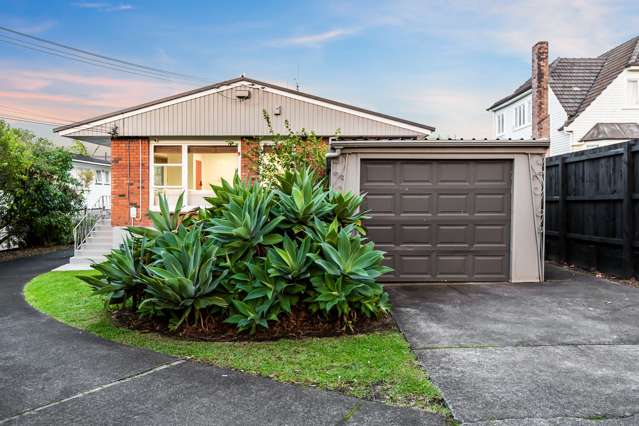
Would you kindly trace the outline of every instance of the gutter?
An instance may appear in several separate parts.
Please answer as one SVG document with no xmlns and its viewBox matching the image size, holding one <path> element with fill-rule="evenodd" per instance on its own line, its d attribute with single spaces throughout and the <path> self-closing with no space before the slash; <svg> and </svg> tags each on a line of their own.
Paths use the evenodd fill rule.
<svg viewBox="0 0 639 426">
<path fill-rule="evenodd" d="M 379 148 L 383 149 L 394 148 L 489 148 L 493 147 L 508 148 L 545 148 L 549 147 L 549 140 L 545 139 L 531 140 L 526 140 L 522 139 L 518 140 L 507 139 L 499 140 L 462 140 L 464 139 L 454 140 L 406 141 L 388 140 L 358 141 L 331 141 L 331 152 L 327 153 L 327 158 L 334 158 L 340 155 L 342 149 L 355 148 Z"/>
</svg>

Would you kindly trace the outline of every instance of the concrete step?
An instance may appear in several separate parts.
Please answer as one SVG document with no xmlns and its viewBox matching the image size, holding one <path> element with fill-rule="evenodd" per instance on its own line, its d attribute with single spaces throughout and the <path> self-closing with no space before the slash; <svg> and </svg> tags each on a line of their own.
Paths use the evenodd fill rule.
<svg viewBox="0 0 639 426">
<path fill-rule="evenodd" d="M 112 237 L 99 236 L 95 236 L 93 237 L 89 237 L 86 242 L 86 245 L 102 244 L 103 245 L 105 244 L 111 246 L 113 241 Z"/>
<path fill-rule="evenodd" d="M 102 256 L 110 253 L 111 249 L 111 246 L 106 247 L 97 247 L 97 248 L 89 246 L 85 246 L 85 247 L 75 252 L 74 255 L 79 256 L 90 256 L 95 255 Z"/>
<path fill-rule="evenodd" d="M 92 255 L 90 256 L 74 256 L 69 259 L 69 263 L 74 264 L 83 264 L 100 263 L 106 261 L 106 256 Z"/>
</svg>

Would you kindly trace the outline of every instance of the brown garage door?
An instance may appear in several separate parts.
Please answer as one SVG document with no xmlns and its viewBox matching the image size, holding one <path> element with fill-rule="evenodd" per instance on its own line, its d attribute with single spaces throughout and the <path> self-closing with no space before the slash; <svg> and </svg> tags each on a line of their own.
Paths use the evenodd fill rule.
<svg viewBox="0 0 639 426">
<path fill-rule="evenodd" d="M 465 281 L 505 281 L 509 280 L 511 174 L 512 166 L 511 161 L 403 160 L 363 160 L 361 164 L 361 191 L 367 193 L 364 206 L 370 210 L 372 218 L 366 221 L 370 238 L 380 250 L 387 252 L 386 264 L 396 270 L 382 278 L 386 282 Z"/>
</svg>

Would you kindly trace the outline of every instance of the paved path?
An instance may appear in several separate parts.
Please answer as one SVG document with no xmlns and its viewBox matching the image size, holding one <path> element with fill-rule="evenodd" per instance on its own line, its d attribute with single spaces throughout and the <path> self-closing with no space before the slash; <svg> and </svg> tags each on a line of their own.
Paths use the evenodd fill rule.
<svg viewBox="0 0 639 426">
<path fill-rule="evenodd" d="M 22 298 L 22 287 L 30 278 L 67 262 L 70 252 L 59 252 L 0 264 L 0 424 L 243 424 L 402 424 L 443 424 L 442 417 L 415 410 L 395 408 L 383 404 L 355 399 L 331 392 L 284 384 L 227 370 L 120 345 L 66 326 L 35 311 Z"/>
<path fill-rule="evenodd" d="M 466 423 L 503 425 L 586 424 L 639 424 L 639 289 L 629 288 L 590 276 L 549 266 L 547 283 L 541 284 L 510 284 L 415 286 L 390 289 L 395 317 L 431 378 L 441 389 L 456 418 Z"/>
</svg>

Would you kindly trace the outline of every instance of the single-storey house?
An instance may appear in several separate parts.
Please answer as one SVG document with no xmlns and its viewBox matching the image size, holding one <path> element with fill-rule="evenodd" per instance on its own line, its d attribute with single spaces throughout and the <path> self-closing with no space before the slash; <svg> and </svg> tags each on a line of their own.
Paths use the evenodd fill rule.
<svg viewBox="0 0 639 426">
<path fill-rule="evenodd" d="M 248 146 L 244 141 L 255 138 L 268 139 L 271 135 L 263 111 L 270 115 L 274 132 L 286 134 L 285 120 L 293 130 L 306 129 L 327 140 L 338 133 L 346 137 L 423 139 L 433 131 L 433 127 L 242 76 L 233 79 L 81 121 L 53 129 L 60 135 L 84 141 L 111 146 L 112 160 L 111 199 L 112 207 L 111 218 L 113 226 L 150 225 L 146 211 L 158 208 L 158 195 L 163 192 L 172 202 L 184 191 L 187 208 L 204 205 L 204 197 L 211 196 L 210 185 L 219 183 L 221 178 L 231 179 L 236 171 L 243 177 L 249 176 L 252 168 L 246 155 Z"/>
</svg>

